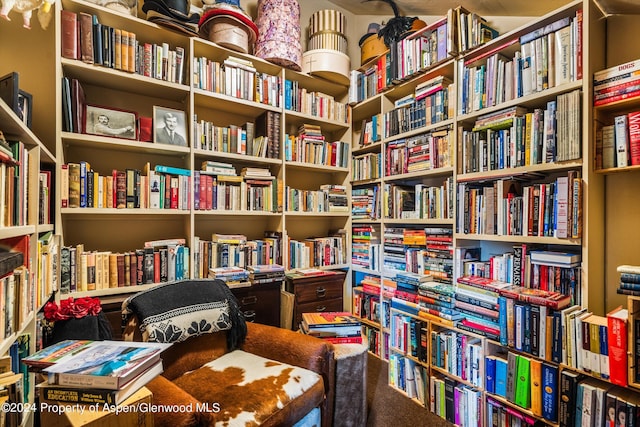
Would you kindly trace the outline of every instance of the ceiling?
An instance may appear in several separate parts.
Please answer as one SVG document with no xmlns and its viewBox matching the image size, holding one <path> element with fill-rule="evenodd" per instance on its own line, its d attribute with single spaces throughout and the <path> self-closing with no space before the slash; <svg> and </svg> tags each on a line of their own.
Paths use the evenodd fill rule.
<svg viewBox="0 0 640 427">
<path fill-rule="evenodd" d="M 482 16 L 541 16 L 571 2 L 567 0 L 426 0 L 395 0 L 401 16 L 444 16 L 447 10 L 461 5 L 467 9 L 477 13 Z M 352 13 L 359 15 L 392 15 L 393 11 L 390 5 L 384 0 L 328 0 L 332 3 Z M 595 0 L 606 14 L 640 14 L 640 0 Z"/>
</svg>

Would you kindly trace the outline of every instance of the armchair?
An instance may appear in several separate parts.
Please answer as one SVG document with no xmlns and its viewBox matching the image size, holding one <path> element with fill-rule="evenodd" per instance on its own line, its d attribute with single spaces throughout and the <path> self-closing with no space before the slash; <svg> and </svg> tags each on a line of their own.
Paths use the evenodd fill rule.
<svg viewBox="0 0 640 427">
<path fill-rule="evenodd" d="M 153 403 L 181 409 L 177 411 L 155 411 L 154 422 L 156 426 L 209 426 L 258 425 L 269 426 L 320 425 L 316 422 L 321 414 L 322 426 L 331 426 L 335 376 L 334 347 L 325 341 L 288 330 L 260 324 L 246 323 L 237 309 L 235 299 L 224 282 L 217 280 L 186 280 L 161 285 L 135 295 L 123 302 L 123 316 L 127 320 L 124 339 L 133 340 L 172 338 L 174 345 L 162 354 L 164 373 L 147 384 L 153 395 Z"/>
</svg>

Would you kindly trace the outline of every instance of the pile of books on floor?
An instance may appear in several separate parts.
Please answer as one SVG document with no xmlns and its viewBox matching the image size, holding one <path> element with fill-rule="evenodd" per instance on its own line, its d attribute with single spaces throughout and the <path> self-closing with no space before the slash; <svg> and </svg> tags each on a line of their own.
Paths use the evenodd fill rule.
<svg viewBox="0 0 640 427">
<path fill-rule="evenodd" d="M 263 284 L 276 282 L 280 282 L 284 281 L 285 277 L 285 271 L 283 266 L 275 264 L 271 264 L 269 265 L 260 265 L 248 266 L 247 268 L 249 275 L 249 279 L 252 284 Z"/>
<path fill-rule="evenodd" d="M 218 267 L 209 269 L 209 278 L 219 279 L 225 282 L 229 288 L 235 288 L 252 286 L 249 280 L 249 271 L 240 267 L 232 266 L 234 267 Z"/>
<path fill-rule="evenodd" d="M 32 371 L 44 374 L 47 380 L 36 386 L 42 399 L 55 402 L 118 405 L 164 371 L 160 353 L 172 344 L 144 342 L 65 340 L 46 348 L 22 360 Z"/>
<path fill-rule="evenodd" d="M 361 326 L 361 322 L 349 312 L 314 312 L 312 313 L 302 313 L 302 317 L 301 328 L 304 333 L 310 335 L 326 340 L 335 344 L 354 343 L 362 343 Z"/>
</svg>

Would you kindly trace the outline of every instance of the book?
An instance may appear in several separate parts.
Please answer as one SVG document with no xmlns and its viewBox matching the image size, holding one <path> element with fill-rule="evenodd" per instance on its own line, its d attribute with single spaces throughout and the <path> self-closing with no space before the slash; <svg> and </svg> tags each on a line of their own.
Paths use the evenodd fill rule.
<svg viewBox="0 0 640 427">
<path fill-rule="evenodd" d="M 549 363 L 543 362 L 542 365 L 542 416 L 546 419 L 550 421 L 556 422 L 558 418 L 558 367 Z"/>
<path fill-rule="evenodd" d="M 531 404 L 531 359 L 521 355 L 517 355 L 517 370 L 515 378 L 515 384 L 514 403 L 523 408 L 530 408 Z"/>
<path fill-rule="evenodd" d="M 616 155 L 616 167 L 625 167 L 629 165 L 629 145 L 628 138 L 627 115 L 619 115 L 614 118 L 614 132 Z"/>
<path fill-rule="evenodd" d="M 581 255 L 576 253 L 553 251 L 533 250 L 529 252 L 531 263 L 536 264 L 552 265 L 564 267 L 565 266 L 573 266 L 581 261 Z"/>
<path fill-rule="evenodd" d="M 66 9 L 61 10 L 61 30 L 62 34 L 61 41 L 61 53 L 62 57 L 70 59 L 79 59 L 78 32 L 78 17 L 76 13 Z"/>
<path fill-rule="evenodd" d="M 49 384 L 119 390 L 132 380 L 156 364 L 160 359 L 160 353 L 172 344 L 139 342 L 93 341 L 81 351 L 63 358 L 43 370 L 47 375 Z"/>
<path fill-rule="evenodd" d="M 629 311 L 620 306 L 607 313 L 607 337 L 609 361 L 609 370 L 610 382 L 614 384 L 626 387 L 628 384 L 628 359 L 627 355 L 628 333 L 627 324 Z"/>
<path fill-rule="evenodd" d="M 361 324 L 360 320 L 356 318 L 349 312 L 314 312 L 310 313 L 302 313 L 302 319 L 305 324 L 308 325 L 309 329 L 320 329 L 331 328 L 337 326 L 360 326 Z"/>
<path fill-rule="evenodd" d="M 92 341 L 88 340 L 65 340 L 47 347 L 33 354 L 22 359 L 22 362 L 31 368 L 38 369 L 45 368 L 53 365 L 66 356 L 72 355 L 84 350 Z"/>
<path fill-rule="evenodd" d="M 19 267 L 24 264 L 24 256 L 22 252 L 14 251 L 5 251 L 0 248 L 0 278 L 5 276 L 9 274 Z"/>
<path fill-rule="evenodd" d="M 160 359 L 156 363 L 136 377 L 119 390 L 113 390 L 94 388 L 76 387 L 56 385 L 49 384 L 45 382 L 36 385 L 36 389 L 39 393 L 40 398 L 50 401 L 68 403 L 119 405 L 130 396 L 154 378 L 163 372 L 163 365 Z"/>
</svg>

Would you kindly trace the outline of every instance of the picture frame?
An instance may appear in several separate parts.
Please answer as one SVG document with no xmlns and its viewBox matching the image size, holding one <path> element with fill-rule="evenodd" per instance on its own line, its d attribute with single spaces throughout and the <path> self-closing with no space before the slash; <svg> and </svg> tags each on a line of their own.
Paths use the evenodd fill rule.
<svg viewBox="0 0 640 427">
<path fill-rule="evenodd" d="M 31 129 L 32 117 L 33 98 L 31 94 L 25 91 L 19 89 L 17 99 L 17 104 L 19 112 L 18 115 L 28 128 Z"/>
<path fill-rule="evenodd" d="M 12 72 L 0 78 L 0 96 L 13 111 L 22 119 L 18 105 L 19 83 L 19 74 L 15 72 Z"/>
<path fill-rule="evenodd" d="M 188 141 L 186 115 L 185 111 L 158 106 L 153 106 L 153 142 L 157 143 L 181 146 L 188 146 L 187 139 Z"/>
<path fill-rule="evenodd" d="M 87 134 L 112 137 L 134 140 L 137 140 L 137 112 L 90 104 L 86 104 L 84 111 L 83 126 L 83 133 Z"/>
</svg>

